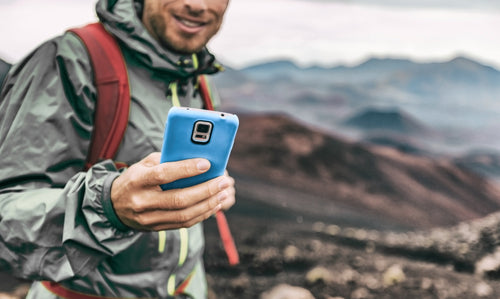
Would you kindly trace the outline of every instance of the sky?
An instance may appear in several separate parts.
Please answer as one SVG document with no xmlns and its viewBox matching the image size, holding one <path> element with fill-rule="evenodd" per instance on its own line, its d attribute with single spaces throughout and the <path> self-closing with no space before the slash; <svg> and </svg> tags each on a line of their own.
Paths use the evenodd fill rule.
<svg viewBox="0 0 500 299">
<path fill-rule="evenodd" d="M 406 58 L 423 62 L 448 60 L 459 55 L 467 56 L 480 62 L 500 69 L 500 29 L 500 1 L 493 0 L 292 0 L 231 0 L 221 31 L 209 44 L 210 50 L 226 65 L 237 68 L 275 59 L 290 59 L 303 66 L 318 65 L 328 66 L 357 64 L 373 56 L 380 57 Z M 94 0 L 0 0 L 0 57 L 10 62 L 18 61 L 40 43 L 63 32 L 67 28 L 95 21 Z"/>
</svg>

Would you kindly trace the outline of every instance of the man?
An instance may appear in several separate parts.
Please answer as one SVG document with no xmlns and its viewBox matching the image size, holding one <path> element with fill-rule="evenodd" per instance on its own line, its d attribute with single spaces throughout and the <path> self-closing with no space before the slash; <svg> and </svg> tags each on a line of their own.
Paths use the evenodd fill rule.
<svg viewBox="0 0 500 299">
<path fill-rule="evenodd" d="M 110 159 L 97 163 L 86 172 L 82 171 L 90 144 L 97 88 L 92 84 L 93 72 L 88 55 L 82 43 L 75 35 L 68 33 L 44 43 L 21 62 L 13 66 L 4 84 L 0 99 L 0 264 L 17 276 L 35 280 L 27 298 L 61 298 L 54 294 L 63 291 L 66 298 L 100 298 L 90 296 L 132 298 L 206 298 L 206 287 L 202 257 L 204 243 L 201 222 L 221 209 L 227 209 L 234 204 L 234 180 L 226 175 L 187 189 L 163 191 L 157 185 L 206 172 L 211 165 L 205 159 L 194 159 L 171 163 L 159 164 L 164 124 L 174 93 L 182 106 L 201 107 L 202 103 L 195 82 L 197 74 L 213 74 L 220 68 L 204 46 L 219 29 L 229 0 L 99 0 L 96 5 L 97 15 L 107 30 L 117 38 L 127 66 L 131 93 L 129 123 L 115 160 L 132 166 L 120 172 Z"/>
</svg>

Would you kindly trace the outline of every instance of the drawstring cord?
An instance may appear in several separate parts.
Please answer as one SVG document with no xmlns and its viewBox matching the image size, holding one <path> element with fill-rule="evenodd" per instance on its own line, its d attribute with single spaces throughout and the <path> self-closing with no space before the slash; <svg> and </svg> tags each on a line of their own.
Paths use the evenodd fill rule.
<svg viewBox="0 0 500 299">
<path fill-rule="evenodd" d="M 178 95 L 178 82 L 176 81 L 174 81 L 169 84 L 169 89 L 171 97 L 172 105 L 177 107 L 181 106 L 180 103 Z"/>
</svg>

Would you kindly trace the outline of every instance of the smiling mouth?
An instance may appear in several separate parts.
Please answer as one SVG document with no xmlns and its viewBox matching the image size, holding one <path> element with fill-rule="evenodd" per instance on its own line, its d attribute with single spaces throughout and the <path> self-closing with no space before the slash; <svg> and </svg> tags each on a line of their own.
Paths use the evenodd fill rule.
<svg viewBox="0 0 500 299">
<path fill-rule="evenodd" d="M 177 16 L 178 17 L 175 17 L 176 20 L 183 25 L 189 28 L 198 28 L 203 26 L 207 24 L 204 22 L 199 22 L 185 19 Z"/>
</svg>

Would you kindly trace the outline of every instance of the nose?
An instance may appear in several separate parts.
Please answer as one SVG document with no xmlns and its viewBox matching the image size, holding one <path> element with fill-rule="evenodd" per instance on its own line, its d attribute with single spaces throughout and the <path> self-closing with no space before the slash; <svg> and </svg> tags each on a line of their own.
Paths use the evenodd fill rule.
<svg viewBox="0 0 500 299">
<path fill-rule="evenodd" d="M 190 12 L 194 14 L 198 14 L 202 13 L 207 9 L 207 5 L 206 0 L 184 0 L 184 4 L 185 6 Z"/>
</svg>

